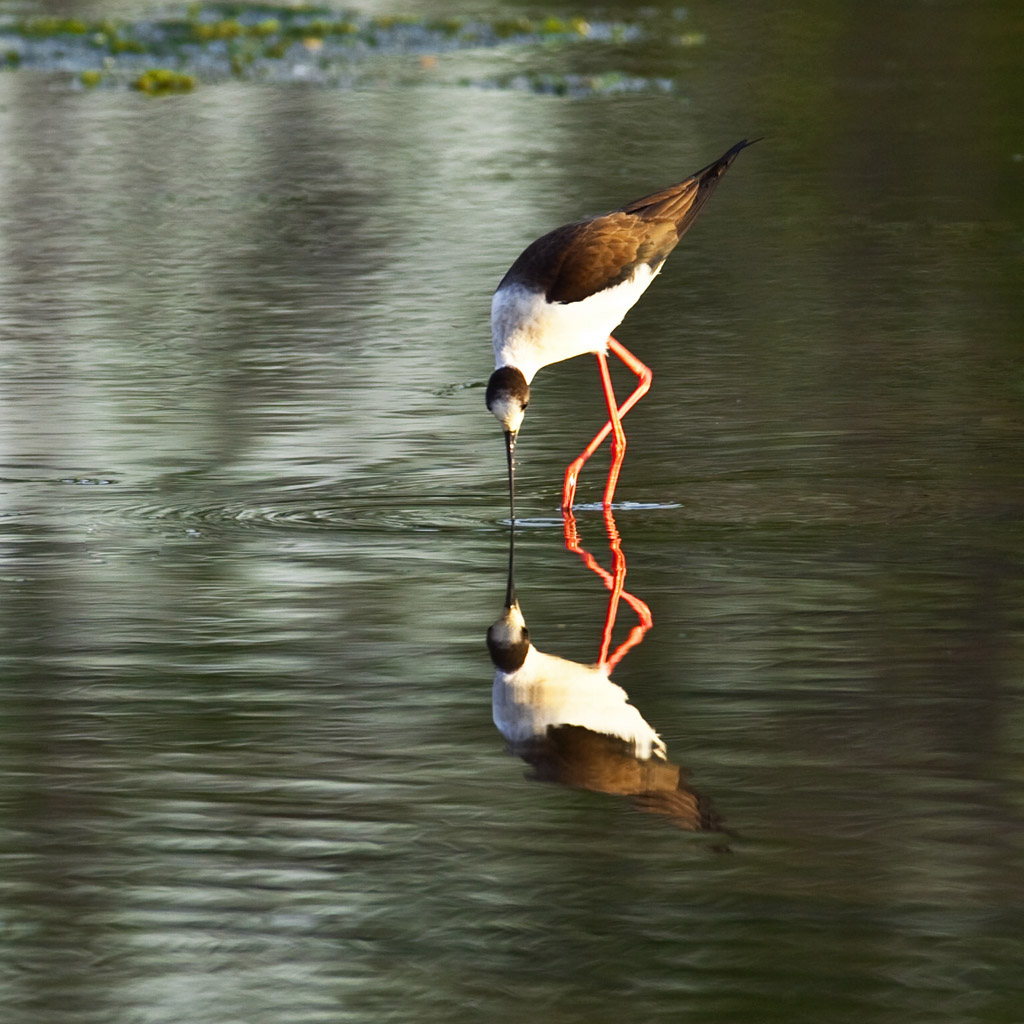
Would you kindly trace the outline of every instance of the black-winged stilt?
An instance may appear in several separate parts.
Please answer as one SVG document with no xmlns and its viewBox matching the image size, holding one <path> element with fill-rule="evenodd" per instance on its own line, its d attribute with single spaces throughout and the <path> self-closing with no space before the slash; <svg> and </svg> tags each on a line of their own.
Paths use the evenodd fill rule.
<svg viewBox="0 0 1024 1024">
<path fill-rule="evenodd" d="M 509 533 L 509 569 L 504 612 L 488 631 L 487 644 L 495 669 L 492 692 L 493 720 L 511 751 L 532 766 L 530 778 L 631 798 L 640 810 L 658 815 L 689 831 L 724 832 L 721 820 L 708 800 L 692 789 L 681 766 L 669 760 L 664 741 L 610 675 L 628 651 L 636 646 L 653 623 L 647 605 L 623 589 L 627 565 L 610 507 L 604 513 L 612 559 L 612 570 L 605 570 L 582 545 L 570 512 L 566 517 L 566 542 L 604 582 L 610 593 L 598 661 L 587 665 L 542 652 L 534 646 L 516 595 L 514 580 L 514 530 Z M 610 644 L 621 597 L 635 610 L 639 621 L 613 652 Z"/>
<path fill-rule="evenodd" d="M 571 510 L 580 468 L 610 432 L 613 436 L 611 464 L 602 503 L 610 507 L 627 445 L 620 420 L 650 388 L 652 370 L 610 335 L 653 280 L 740 151 L 753 142 L 740 141 L 716 161 L 675 185 L 631 202 L 608 213 L 560 227 L 531 243 L 508 270 L 493 296 L 491 319 L 496 368 L 488 383 L 485 403 L 504 428 L 508 458 L 511 512 L 514 519 L 514 448 L 530 395 L 529 383 L 541 367 L 588 352 L 596 354 L 610 419 L 566 471 L 561 508 Z M 639 385 L 620 407 L 613 392 L 606 354 L 610 349 L 639 377 Z"/>
</svg>

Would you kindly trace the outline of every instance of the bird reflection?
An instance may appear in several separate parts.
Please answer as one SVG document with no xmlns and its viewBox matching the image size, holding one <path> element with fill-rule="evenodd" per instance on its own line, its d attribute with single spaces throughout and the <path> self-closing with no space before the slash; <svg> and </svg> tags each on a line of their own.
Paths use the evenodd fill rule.
<svg viewBox="0 0 1024 1024">
<path fill-rule="evenodd" d="M 543 653 L 533 646 L 517 597 L 514 582 L 514 530 L 510 540 L 509 568 L 504 613 L 488 630 L 487 645 L 496 669 L 493 687 L 493 717 L 510 750 L 532 766 L 531 778 L 599 792 L 630 797 L 639 809 L 662 816 L 690 831 L 721 831 L 721 822 L 708 801 L 689 787 L 680 766 L 669 761 L 664 741 L 630 701 L 626 692 L 609 678 L 614 668 L 631 649 L 640 643 L 653 622 L 648 605 L 625 590 L 626 562 L 612 512 L 606 507 L 604 516 L 611 554 L 611 570 L 606 570 L 582 544 L 574 518 L 565 516 L 565 545 L 602 579 L 610 593 L 597 662 L 587 665 Z M 639 619 L 619 645 L 612 650 L 612 639 L 618 610 L 624 601 Z"/>
</svg>

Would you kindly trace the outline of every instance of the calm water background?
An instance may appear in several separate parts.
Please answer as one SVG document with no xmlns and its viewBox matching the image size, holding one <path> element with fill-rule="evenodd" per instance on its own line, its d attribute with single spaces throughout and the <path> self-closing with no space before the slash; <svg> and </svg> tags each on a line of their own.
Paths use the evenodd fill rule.
<svg viewBox="0 0 1024 1024">
<path fill-rule="evenodd" d="M 352 90 L 228 83 L 158 100 L 115 89 L 81 93 L 61 74 L 0 73 L 0 998 L 5 1022 L 655 1021 L 1024 1022 L 1024 351 L 1024 106 L 1020 101 L 1021 21 L 1016 3 L 766 4 L 749 11 L 696 1 L 684 22 L 701 46 L 658 40 L 593 50 L 459 54 L 441 68 L 536 61 L 672 78 L 675 91 L 573 98 L 430 83 Z M 490 291 L 521 247 L 549 227 L 649 191 L 700 167 L 741 137 L 759 135 L 618 336 L 655 368 L 654 390 L 632 414 L 617 517 L 632 591 L 651 605 L 656 625 L 615 676 L 734 835 L 694 836 L 613 797 L 530 782 L 493 727 L 485 630 L 501 610 L 508 536 L 502 438 L 484 408 Z M 538 648 L 583 662 L 596 657 L 606 593 L 563 542 L 557 508 L 562 468 L 603 419 L 594 361 L 577 360 L 542 371 L 520 443 L 520 598 Z M 578 514 L 585 545 L 607 561 L 602 517 Z M 583 473 L 580 500 L 599 500 L 604 462 Z"/>
</svg>

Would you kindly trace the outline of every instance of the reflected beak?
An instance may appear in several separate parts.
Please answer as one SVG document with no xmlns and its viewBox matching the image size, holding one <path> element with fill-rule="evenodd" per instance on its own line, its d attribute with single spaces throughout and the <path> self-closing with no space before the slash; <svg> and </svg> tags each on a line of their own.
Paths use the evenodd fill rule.
<svg viewBox="0 0 1024 1024">
<path fill-rule="evenodd" d="M 519 613 L 518 604 L 515 586 L 515 533 L 513 521 L 509 536 L 509 553 L 507 583 L 505 603 L 505 613 L 508 617 L 514 612 Z"/>
<path fill-rule="evenodd" d="M 509 478 L 510 512 L 510 517 L 514 523 L 515 517 L 514 492 L 514 455 L 517 438 L 517 432 L 508 430 L 505 433 Z"/>
</svg>

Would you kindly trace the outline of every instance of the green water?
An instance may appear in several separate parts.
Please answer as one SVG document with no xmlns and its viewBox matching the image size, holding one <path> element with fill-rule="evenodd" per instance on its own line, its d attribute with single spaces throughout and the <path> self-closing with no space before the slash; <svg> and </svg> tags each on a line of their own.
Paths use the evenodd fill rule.
<svg viewBox="0 0 1024 1024">
<path fill-rule="evenodd" d="M 1017 1024 L 1024 1018 L 1024 713 L 1024 288 L 1024 137 L 1015 4 L 788 5 L 651 7 L 681 32 L 617 43 L 503 46 L 439 56 L 440 79 L 404 78 L 391 62 L 357 88 L 223 78 L 176 97 L 76 85 L 77 68 L 0 72 L 0 1003 L 10 1024 L 447 1021 Z M 653 390 L 625 420 L 630 443 L 614 510 L 631 593 L 650 607 L 654 625 L 613 674 L 727 832 L 697 833 L 618 796 L 534 781 L 494 727 L 486 628 L 502 613 L 509 546 L 502 435 L 484 408 L 490 292 L 525 243 L 553 226 L 666 185 L 757 134 L 617 337 L 655 370 Z M 603 421 L 595 361 L 581 358 L 541 371 L 519 445 L 517 583 L 537 649 L 583 664 L 598 657 L 608 593 L 563 541 L 560 473 Z M 671 81 L 671 87 L 552 96 L 508 83 L 524 72 Z M 606 457 L 583 470 L 577 516 L 583 548 L 612 565 L 599 501 Z M 638 618 L 623 605 L 613 641 L 624 641 Z M 556 12 L 625 20 L 630 8 Z M 406 9 L 430 18 L 448 11 L 424 2 Z"/>
</svg>

